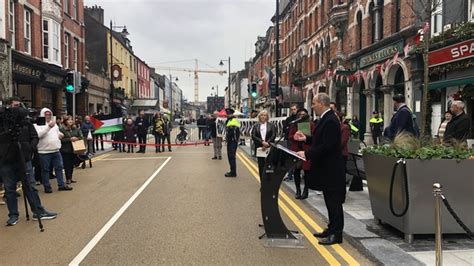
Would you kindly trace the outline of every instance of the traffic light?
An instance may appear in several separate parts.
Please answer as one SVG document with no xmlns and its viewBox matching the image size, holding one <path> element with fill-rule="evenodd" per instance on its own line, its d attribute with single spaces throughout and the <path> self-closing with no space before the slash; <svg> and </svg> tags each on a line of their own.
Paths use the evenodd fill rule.
<svg viewBox="0 0 474 266">
<path fill-rule="evenodd" d="M 257 84 L 253 83 L 251 89 L 251 94 L 252 98 L 256 98 L 258 96 L 257 89 Z"/>
<path fill-rule="evenodd" d="M 74 72 L 70 71 L 71 72 L 68 72 L 65 79 L 66 87 L 66 92 L 73 93 L 74 93 L 75 90 L 74 85 Z"/>
</svg>

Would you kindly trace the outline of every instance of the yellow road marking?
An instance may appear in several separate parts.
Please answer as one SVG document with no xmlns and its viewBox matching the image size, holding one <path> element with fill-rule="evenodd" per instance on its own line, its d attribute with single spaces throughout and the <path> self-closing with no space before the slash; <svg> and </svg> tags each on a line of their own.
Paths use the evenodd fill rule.
<svg viewBox="0 0 474 266">
<path fill-rule="evenodd" d="M 303 210 L 283 191 L 280 190 L 279 195 L 286 201 L 314 230 L 319 231 L 323 230 L 321 226 L 320 226 Z M 349 265 L 360 265 L 340 244 L 330 245 Z M 239 153 L 256 171 L 258 171 L 258 167 L 246 157 L 246 155 Z"/>
<path fill-rule="evenodd" d="M 330 265 L 341 265 L 336 259 L 328 250 L 325 246 L 319 245 L 316 240 L 316 239 L 309 230 L 297 217 L 286 205 L 286 204 L 280 201 L 279 205 L 286 214 L 306 237 L 313 246 L 323 257 Z M 259 177 L 258 173 L 254 169 L 251 164 L 244 159 L 242 154 L 238 153 L 237 156 L 242 161 L 249 171 L 257 180 L 259 183 Z"/>
</svg>

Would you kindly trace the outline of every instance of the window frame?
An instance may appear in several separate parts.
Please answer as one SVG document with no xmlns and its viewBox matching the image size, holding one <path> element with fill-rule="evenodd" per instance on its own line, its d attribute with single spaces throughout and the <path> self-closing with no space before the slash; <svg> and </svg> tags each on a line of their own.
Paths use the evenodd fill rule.
<svg viewBox="0 0 474 266">
<path fill-rule="evenodd" d="M 70 35 L 69 33 L 65 33 L 64 36 L 64 67 L 65 69 L 69 69 L 70 67 Z"/>
<path fill-rule="evenodd" d="M 77 19 L 78 17 L 78 1 L 76 0 L 72 0 L 72 9 L 73 7 L 72 17 L 73 19 Z"/>
<path fill-rule="evenodd" d="M 79 61 L 78 63 L 79 58 L 78 54 L 79 50 L 79 40 L 78 40 L 75 38 L 73 38 L 73 64 L 74 70 L 78 71 Z"/>
<path fill-rule="evenodd" d="M 8 31 L 10 35 L 11 48 L 14 49 L 15 49 L 16 44 L 15 39 L 15 4 L 14 0 L 9 0 L 8 5 L 8 22 L 9 26 L 8 27 Z"/>
<path fill-rule="evenodd" d="M 24 46 L 25 53 L 30 54 L 31 56 L 32 49 L 31 51 L 32 45 L 31 46 L 32 21 L 32 11 L 26 8 L 24 10 L 24 30 L 23 32 Z"/>
<path fill-rule="evenodd" d="M 442 33 L 443 31 L 443 9 L 444 1 L 442 0 L 438 0 L 433 2 L 433 5 L 437 3 L 439 3 L 439 5 L 437 6 L 433 6 L 433 11 L 430 23 L 431 23 L 431 28 L 430 26 L 431 34 L 432 36 L 436 36 Z"/>
<path fill-rule="evenodd" d="M 69 14 L 70 14 L 70 0 L 63 0 L 63 9 L 64 13 Z"/>
<path fill-rule="evenodd" d="M 49 28 L 50 30 L 49 21 L 50 20 L 44 19 L 42 21 L 42 34 L 43 40 L 42 47 L 43 59 L 49 61 L 50 59 L 50 53 L 49 49 L 50 45 L 50 33 Z M 46 25 L 47 27 L 44 26 Z"/>
<path fill-rule="evenodd" d="M 61 55 L 60 42 L 61 44 L 60 37 L 61 37 L 60 32 L 61 31 L 59 23 L 53 20 L 51 20 L 52 26 L 52 36 L 51 34 L 52 40 L 52 52 L 53 57 L 52 61 L 58 63 L 60 63 L 61 59 Z"/>
</svg>

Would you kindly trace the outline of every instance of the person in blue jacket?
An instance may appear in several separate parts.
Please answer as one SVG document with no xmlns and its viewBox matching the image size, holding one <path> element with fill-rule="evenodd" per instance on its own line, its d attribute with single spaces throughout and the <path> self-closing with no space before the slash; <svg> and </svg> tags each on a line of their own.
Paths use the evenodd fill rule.
<svg viewBox="0 0 474 266">
<path fill-rule="evenodd" d="M 419 135 L 417 126 L 412 112 L 405 103 L 405 96 L 401 94 L 393 95 L 394 110 L 396 111 L 391 120 L 390 126 L 384 131 L 384 136 L 388 139 L 393 141 L 395 139 L 396 135 L 403 132 L 408 133 L 416 137 Z"/>
</svg>

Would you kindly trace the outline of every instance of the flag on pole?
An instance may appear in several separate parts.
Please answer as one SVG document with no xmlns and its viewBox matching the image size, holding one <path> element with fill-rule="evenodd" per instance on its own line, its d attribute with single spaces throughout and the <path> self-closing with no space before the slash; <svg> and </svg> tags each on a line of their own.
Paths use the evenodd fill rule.
<svg viewBox="0 0 474 266">
<path fill-rule="evenodd" d="M 94 126 L 95 129 L 94 134 L 103 134 L 115 132 L 123 131 L 123 126 L 122 117 L 118 116 L 108 115 L 99 115 L 97 116 L 91 116 L 91 121 Z"/>
</svg>

